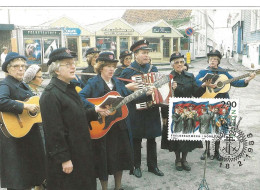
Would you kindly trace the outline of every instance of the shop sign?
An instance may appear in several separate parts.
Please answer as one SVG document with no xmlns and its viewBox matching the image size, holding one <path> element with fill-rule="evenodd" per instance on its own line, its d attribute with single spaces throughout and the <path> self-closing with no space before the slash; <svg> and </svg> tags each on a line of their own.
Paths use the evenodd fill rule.
<svg viewBox="0 0 260 190">
<path fill-rule="evenodd" d="M 44 30 L 23 30 L 23 35 L 28 36 L 32 36 L 30 35 L 38 36 L 36 35 L 40 36 L 44 35 L 51 36 L 59 36 L 61 35 L 61 31 L 54 31 L 48 30 L 50 31 Z"/>
<path fill-rule="evenodd" d="M 78 28 L 63 28 L 63 31 L 65 35 L 70 36 L 79 36 L 81 34 L 81 30 Z"/>
<path fill-rule="evenodd" d="M 104 35 L 133 35 L 131 34 L 135 31 L 133 29 L 129 29 L 115 28 L 111 29 L 113 28 L 109 29 L 106 28 L 101 30 L 104 32 Z"/>
<path fill-rule="evenodd" d="M 153 27 L 152 30 L 153 33 L 171 33 L 171 27 Z"/>
</svg>

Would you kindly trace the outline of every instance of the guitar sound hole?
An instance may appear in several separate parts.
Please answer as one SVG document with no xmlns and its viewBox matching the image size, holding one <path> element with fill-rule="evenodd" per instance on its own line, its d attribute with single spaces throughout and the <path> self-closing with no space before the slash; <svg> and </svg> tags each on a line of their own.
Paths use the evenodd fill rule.
<svg viewBox="0 0 260 190">
<path fill-rule="evenodd" d="M 37 115 L 37 111 L 36 113 L 33 113 L 29 111 L 29 115 L 32 117 L 35 117 Z"/>
<path fill-rule="evenodd" d="M 223 82 L 219 81 L 217 84 L 218 89 L 219 88 L 223 87 Z"/>
</svg>

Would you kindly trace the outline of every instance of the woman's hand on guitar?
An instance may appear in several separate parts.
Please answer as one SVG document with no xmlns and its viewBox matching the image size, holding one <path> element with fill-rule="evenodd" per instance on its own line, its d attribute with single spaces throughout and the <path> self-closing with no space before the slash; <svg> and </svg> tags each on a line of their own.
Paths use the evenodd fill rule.
<svg viewBox="0 0 260 190">
<path fill-rule="evenodd" d="M 71 160 L 67 161 L 62 163 L 62 168 L 64 173 L 69 174 L 73 171 L 73 165 Z"/>
<path fill-rule="evenodd" d="M 245 80 L 245 83 L 249 83 L 249 81 L 255 78 L 256 74 L 254 71 L 253 73 L 251 73 L 249 77 Z"/>
<path fill-rule="evenodd" d="M 139 89 L 138 87 L 138 83 L 133 82 L 131 83 L 130 83 L 124 86 L 127 88 L 132 91 L 135 91 Z"/>
<path fill-rule="evenodd" d="M 177 82 L 175 81 L 174 80 L 172 84 L 172 88 L 174 91 L 177 87 Z"/>
<path fill-rule="evenodd" d="M 38 105 L 34 104 L 24 104 L 24 109 L 25 109 L 33 113 L 37 113 L 40 109 L 40 107 Z"/>
<path fill-rule="evenodd" d="M 200 86 L 205 87 L 215 88 L 218 86 L 216 84 L 212 84 L 212 79 L 208 79 L 210 80 L 207 80 Z"/>
<path fill-rule="evenodd" d="M 100 106 L 96 106 L 95 109 L 95 111 L 101 115 L 102 116 L 108 116 L 110 113 L 109 109 L 113 106 L 111 105 L 112 106 L 107 105 L 106 108 L 101 108 Z"/>
</svg>

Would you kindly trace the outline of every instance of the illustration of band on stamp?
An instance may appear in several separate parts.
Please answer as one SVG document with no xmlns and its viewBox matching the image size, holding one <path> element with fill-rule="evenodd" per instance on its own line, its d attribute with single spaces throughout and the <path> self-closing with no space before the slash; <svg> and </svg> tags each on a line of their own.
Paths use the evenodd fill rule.
<svg viewBox="0 0 260 190">
<path fill-rule="evenodd" d="M 220 133 L 228 134 L 231 129 L 235 127 L 238 121 L 239 109 L 239 99 L 219 99 L 185 98 L 171 98 L 169 103 L 168 134 L 168 140 L 212 140 L 217 137 Z"/>
</svg>

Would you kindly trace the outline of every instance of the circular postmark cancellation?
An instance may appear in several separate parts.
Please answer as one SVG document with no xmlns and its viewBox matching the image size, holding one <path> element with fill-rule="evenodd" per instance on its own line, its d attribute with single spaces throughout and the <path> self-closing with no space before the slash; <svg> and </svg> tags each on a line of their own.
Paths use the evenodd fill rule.
<svg viewBox="0 0 260 190">
<path fill-rule="evenodd" d="M 235 127 L 233 127 L 229 129 L 228 133 L 226 133 L 222 132 L 213 139 L 212 148 L 214 151 L 215 149 L 215 142 L 218 141 L 220 142 L 219 149 L 219 154 L 222 158 L 222 162 L 220 162 L 220 167 L 225 167 L 229 169 L 231 165 L 230 162 L 235 162 L 237 163 L 232 165 L 234 166 L 236 165 L 241 166 L 244 164 L 242 162 L 246 160 L 247 158 L 251 158 L 250 154 L 254 151 L 253 150 L 252 146 L 254 145 L 254 141 L 251 139 L 253 135 L 254 134 L 250 133 L 246 135 L 239 129 Z M 228 162 L 224 164 L 223 162 Z"/>
</svg>

